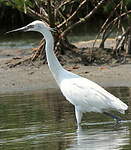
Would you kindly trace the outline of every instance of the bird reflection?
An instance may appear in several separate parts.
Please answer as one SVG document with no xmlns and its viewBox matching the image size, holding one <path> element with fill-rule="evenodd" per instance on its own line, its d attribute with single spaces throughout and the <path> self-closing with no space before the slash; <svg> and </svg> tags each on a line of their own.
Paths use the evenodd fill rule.
<svg viewBox="0 0 131 150">
<path fill-rule="evenodd" d="M 73 140 L 75 141 L 70 147 L 68 150 L 83 150 L 87 149 L 92 150 L 113 150 L 117 148 L 118 149 L 122 148 L 122 146 L 129 144 L 129 131 L 128 126 L 122 127 L 118 129 L 106 128 L 104 130 L 103 128 L 101 129 L 96 128 L 88 129 L 84 129 L 79 126 L 77 130 L 75 139 Z"/>
</svg>

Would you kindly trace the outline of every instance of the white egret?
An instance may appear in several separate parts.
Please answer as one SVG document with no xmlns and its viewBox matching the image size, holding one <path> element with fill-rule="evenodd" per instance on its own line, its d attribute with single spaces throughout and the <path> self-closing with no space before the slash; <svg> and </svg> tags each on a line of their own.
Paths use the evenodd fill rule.
<svg viewBox="0 0 131 150">
<path fill-rule="evenodd" d="M 54 47 L 54 40 L 52 34 L 51 35 L 52 28 L 48 27 L 44 22 L 40 21 L 34 21 L 26 26 L 18 29 L 7 32 L 8 33 L 16 31 L 35 31 L 39 32 L 44 36 L 46 43 L 45 47 L 48 64 L 49 68 L 53 75 L 61 91 L 67 100 L 74 105 L 75 109 L 76 120 L 78 125 L 78 127 L 81 122 L 81 121 L 83 113 L 88 112 L 94 112 L 103 113 L 110 116 L 115 119 L 116 119 L 117 122 L 120 121 L 120 118 L 109 113 L 111 109 L 112 110 L 115 110 L 119 112 L 124 114 L 126 112 L 124 111 L 128 109 L 128 106 L 119 99 L 108 92 L 103 88 L 97 84 L 85 78 L 68 71 L 63 68 L 59 62 L 53 51 Z"/>
</svg>

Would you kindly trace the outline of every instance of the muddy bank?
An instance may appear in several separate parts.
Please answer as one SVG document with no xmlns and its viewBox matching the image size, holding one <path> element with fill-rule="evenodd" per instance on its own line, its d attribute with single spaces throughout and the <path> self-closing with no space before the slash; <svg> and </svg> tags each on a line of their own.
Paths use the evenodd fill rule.
<svg viewBox="0 0 131 150">
<path fill-rule="evenodd" d="M 52 76 L 51 72 L 49 70 L 47 65 L 42 65 L 38 67 L 33 65 L 21 66 L 17 66 L 13 68 L 5 67 L 1 64 L 7 61 L 6 57 L 5 59 L 0 59 L 1 68 L 0 69 L 0 93 L 12 92 L 16 92 L 34 90 L 44 89 L 51 88 L 58 88 L 58 87 L 55 81 Z M 96 82 L 102 86 L 105 87 L 113 87 L 124 86 L 131 87 L 131 65 L 129 64 L 114 66 L 102 65 L 104 66 L 86 66 L 79 64 L 77 66 L 72 64 L 73 65 L 67 65 L 63 67 L 73 72 Z"/>
</svg>

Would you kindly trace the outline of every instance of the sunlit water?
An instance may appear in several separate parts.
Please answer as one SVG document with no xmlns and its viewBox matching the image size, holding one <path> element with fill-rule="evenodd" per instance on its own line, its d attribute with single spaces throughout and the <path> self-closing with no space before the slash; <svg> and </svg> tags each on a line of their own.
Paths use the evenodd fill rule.
<svg viewBox="0 0 131 150">
<path fill-rule="evenodd" d="M 131 112 L 131 88 L 109 88 L 108 90 L 117 96 L 122 99 L 129 105 L 129 109 L 126 115 L 120 115 L 124 120 L 119 126 L 115 126 L 115 123 L 112 119 L 101 114 L 93 113 L 87 113 L 84 115 L 81 128 L 77 129 L 75 122 L 74 110 L 73 106 L 66 101 L 59 91 L 55 89 L 51 89 L 40 91 L 36 91 L 24 93 L 8 94 L 0 94 L 0 150 L 29 150 L 33 149 L 40 150 L 99 150 L 118 150 L 131 149 Z"/>
<path fill-rule="evenodd" d="M 13 50 L 14 49 L 19 49 L 23 50 L 24 49 L 28 49 L 33 48 L 38 46 L 40 42 L 43 37 L 39 33 L 33 32 L 28 32 L 26 33 L 16 33 L 6 34 L 8 35 L 1 34 L 0 39 L 0 50 L 1 50 L 5 49 L 3 50 L 9 49 Z M 73 34 L 68 37 L 68 40 L 71 42 L 86 41 L 90 40 L 95 39 L 96 33 L 81 33 L 83 34 L 78 33 L 77 34 Z"/>
<path fill-rule="evenodd" d="M 39 42 L 41 41 L 42 37 L 40 34 L 36 33 L 35 34 L 31 32 L 32 33 L 20 33 L 4 34 L 6 35 L 2 34 L 1 33 L 0 40 L 0 50 L 4 50 L 2 49 L 7 50 L 5 49 L 9 50 L 8 49 L 14 50 L 12 49 L 20 49 L 20 50 L 33 48 L 37 46 L 38 46 Z"/>
</svg>

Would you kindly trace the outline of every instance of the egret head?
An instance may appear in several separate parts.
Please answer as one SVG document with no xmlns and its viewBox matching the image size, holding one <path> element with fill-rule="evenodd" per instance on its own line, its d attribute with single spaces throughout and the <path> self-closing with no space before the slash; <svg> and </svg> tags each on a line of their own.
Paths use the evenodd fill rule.
<svg viewBox="0 0 131 150">
<path fill-rule="evenodd" d="M 9 33 L 19 31 L 25 31 L 23 32 L 32 31 L 43 32 L 52 31 L 53 29 L 49 27 L 46 23 L 45 23 L 41 21 L 38 20 L 34 21 L 26 26 L 13 30 L 12 30 L 8 32 L 5 33 Z"/>
</svg>

